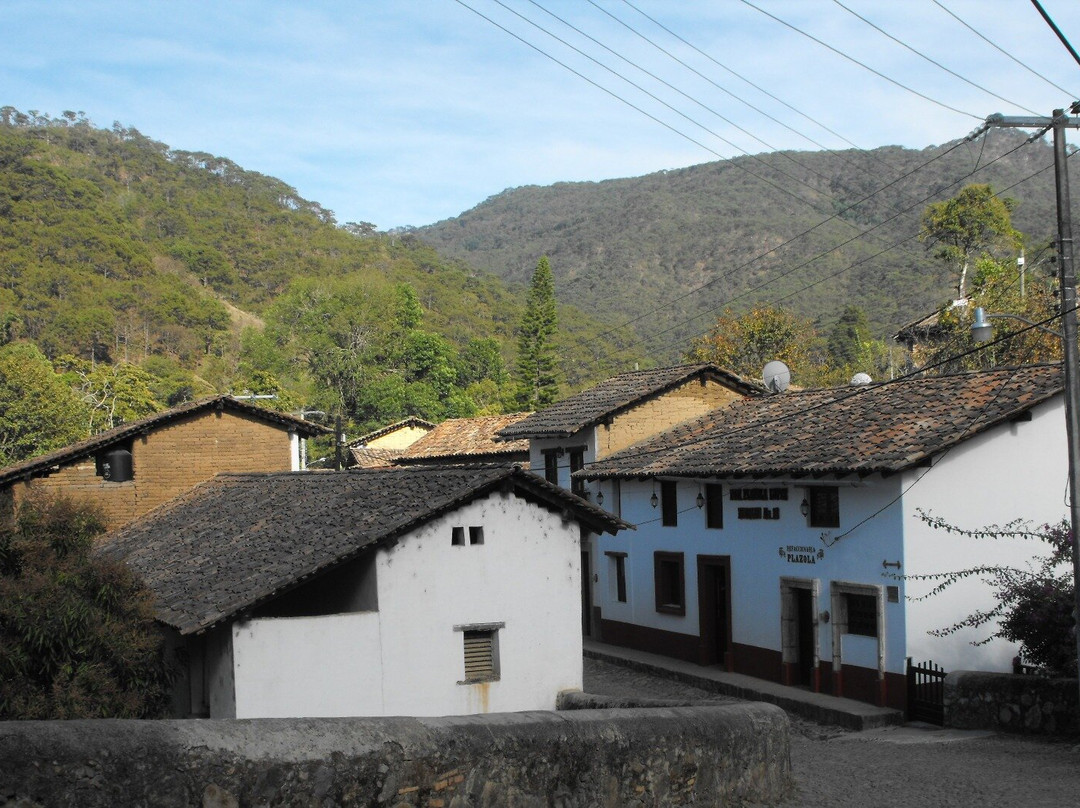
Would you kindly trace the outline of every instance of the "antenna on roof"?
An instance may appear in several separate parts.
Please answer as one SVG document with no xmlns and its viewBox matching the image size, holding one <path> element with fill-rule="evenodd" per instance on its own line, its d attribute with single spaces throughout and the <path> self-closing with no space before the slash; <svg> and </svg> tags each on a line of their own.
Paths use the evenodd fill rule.
<svg viewBox="0 0 1080 808">
<path fill-rule="evenodd" d="M 766 364 L 763 370 L 762 378 L 765 385 L 772 393 L 781 393 L 788 389 L 791 379 L 791 374 L 790 370 L 786 364 L 779 360 L 772 360 Z"/>
</svg>

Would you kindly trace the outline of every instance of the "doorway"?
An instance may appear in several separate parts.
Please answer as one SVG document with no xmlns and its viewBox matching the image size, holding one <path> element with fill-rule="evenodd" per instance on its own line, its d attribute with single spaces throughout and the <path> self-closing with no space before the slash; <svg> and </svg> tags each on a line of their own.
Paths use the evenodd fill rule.
<svg viewBox="0 0 1080 808">
<path fill-rule="evenodd" d="M 781 608 L 782 682 L 787 685 L 807 687 L 815 691 L 820 689 L 817 615 L 819 583 L 816 579 L 785 578 L 781 579 Z"/>
<path fill-rule="evenodd" d="M 699 608 L 699 663 L 703 665 L 720 665 L 727 670 L 732 670 L 732 648 L 731 571 L 730 556 L 699 556 L 697 558 L 697 576 Z"/>
<path fill-rule="evenodd" d="M 581 557 L 582 614 L 582 633 L 584 637 L 592 637 L 591 627 L 592 599 L 591 593 L 592 585 L 591 559 L 589 550 L 581 550 Z"/>
</svg>

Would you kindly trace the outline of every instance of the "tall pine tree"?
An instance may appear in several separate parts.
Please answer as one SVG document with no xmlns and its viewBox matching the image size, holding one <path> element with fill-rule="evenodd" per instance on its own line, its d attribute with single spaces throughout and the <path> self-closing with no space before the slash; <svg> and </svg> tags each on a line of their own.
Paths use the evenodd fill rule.
<svg viewBox="0 0 1080 808">
<path fill-rule="evenodd" d="M 535 410 L 553 403 L 558 396 L 558 378 L 554 340 L 557 329 L 557 318 L 553 277 L 548 259 L 545 255 L 539 261 L 532 277 L 526 301 L 526 308 L 519 328 L 518 343 L 517 373 L 519 385 L 516 405 L 522 410 Z"/>
</svg>

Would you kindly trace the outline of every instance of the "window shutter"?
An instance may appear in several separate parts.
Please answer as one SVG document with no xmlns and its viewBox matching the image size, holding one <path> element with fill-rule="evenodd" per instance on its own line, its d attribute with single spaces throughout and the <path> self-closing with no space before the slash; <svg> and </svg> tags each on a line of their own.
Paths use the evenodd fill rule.
<svg viewBox="0 0 1080 808">
<path fill-rule="evenodd" d="M 465 680 L 472 680 L 492 679 L 495 675 L 493 652 L 493 632 L 485 631 L 464 631 L 464 638 Z"/>
</svg>

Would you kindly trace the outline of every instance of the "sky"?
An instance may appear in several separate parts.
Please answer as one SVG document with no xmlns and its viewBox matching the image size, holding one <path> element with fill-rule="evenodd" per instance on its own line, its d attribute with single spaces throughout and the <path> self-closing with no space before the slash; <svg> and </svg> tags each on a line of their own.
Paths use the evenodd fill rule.
<svg viewBox="0 0 1080 808">
<path fill-rule="evenodd" d="M 101 128 L 118 122 L 177 149 L 209 152 L 283 181 L 335 213 L 339 223 L 369 221 L 381 229 L 423 225 L 458 215 L 510 187 L 627 177 L 776 149 L 868 148 L 896 144 L 919 149 L 966 136 L 990 113 L 1045 116 L 1080 97 L 1080 67 L 1028 0 L 355 0 L 3 0 L 0 4 L 0 104 L 58 116 L 65 110 L 82 111 Z M 1040 0 L 1075 49 L 1080 50 L 1080 1 Z"/>
</svg>

